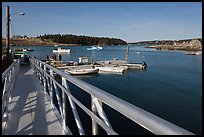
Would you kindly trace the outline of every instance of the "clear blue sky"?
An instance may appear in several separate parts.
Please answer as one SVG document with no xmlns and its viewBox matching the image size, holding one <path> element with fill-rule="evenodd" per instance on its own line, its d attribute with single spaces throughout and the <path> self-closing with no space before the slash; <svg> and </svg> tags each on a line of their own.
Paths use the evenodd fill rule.
<svg viewBox="0 0 204 137">
<path fill-rule="evenodd" d="M 11 15 L 11 19 L 15 34 L 18 35 L 26 35 L 30 37 L 47 34 L 66 34 L 83 35 L 101 37 L 107 37 L 120 38 L 128 42 L 134 42 L 146 40 L 161 40 L 174 39 L 174 40 L 190 38 L 202 37 L 202 2 L 2 2 L 2 36 L 5 37 L 6 4 L 10 6 L 10 13 L 14 15 Z M 25 12 L 26 16 L 15 15 L 18 12 Z M 10 35 L 13 35 L 12 30 Z"/>
</svg>

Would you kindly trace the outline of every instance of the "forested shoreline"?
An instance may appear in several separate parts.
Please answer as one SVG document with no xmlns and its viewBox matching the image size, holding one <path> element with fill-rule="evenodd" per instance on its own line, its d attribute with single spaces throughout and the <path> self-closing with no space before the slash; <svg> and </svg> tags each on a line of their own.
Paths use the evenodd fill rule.
<svg viewBox="0 0 204 137">
<path fill-rule="evenodd" d="M 55 43 L 65 44 L 69 44 L 86 45 L 126 45 L 127 43 L 126 41 L 116 38 L 100 37 L 95 37 L 79 35 L 80 36 L 69 34 L 45 34 L 42 36 L 37 36 L 38 39 L 39 37 L 42 41 L 49 40 L 53 41 Z"/>
</svg>

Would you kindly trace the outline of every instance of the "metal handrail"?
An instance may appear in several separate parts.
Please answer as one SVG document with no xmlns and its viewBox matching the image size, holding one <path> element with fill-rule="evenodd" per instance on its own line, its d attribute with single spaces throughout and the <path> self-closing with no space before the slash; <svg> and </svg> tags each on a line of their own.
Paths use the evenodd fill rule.
<svg viewBox="0 0 204 137">
<path fill-rule="evenodd" d="M 11 99 L 11 97 L 13 90 L 13 85 L 15 81 L 16 74 L 17 74 L 19 70 L 20 62 L 19 60 L 16 60 L 3 72 L 2 77 L 2 83 L 4 86 L 2 93 L 2 120 L 6 115 L 7 117 L 8 111 L 8 106 Z"/>
<path fill-rule="evenodd" d="M 67 95 L 69 99 L 70 100 L 75 103 L 87 113 L 92 119 L 92 132 L 93 134 L 97 134 L 97 124 L 98 124 L 109 134 L 117 134 L 112 128 L 102 108 L 102 103 L 104 103 L 125 116 L 141 126 L 146 129 L 155 134 L 162 135 L 162 134 L 169 135 L 192 135 L 193 133 L 186 130 L 157 116 L 150 113 L 121 99 L 106 92 L 92 85 L 65 73 L 41 61 L 36 59 L 32 59 L 33 65 L 37 70 L 37 72 L 38 76 L 46 82 L 46 80 L 51 81 L 50 85 L 53 84 L 57 85 L 62 89 L 62 93 Z M 68 81 L 80 88 L 84 91 L 90 94 L 92 98 L 91 100 L 92 104 L 92 111 L 91 111 L 87 108 L 70 93 L 67 85 L 63 86 L 60 84 L 54 79 L 53 72 L 54 72 L 62 77 L 62 82 L 66 83 Z M 61 108 L 62 112 L 61 112 L 63 119 L 64 123 L 66 121 L 64 120 L 66 116 L 67 115 L 63 114 L 65 108 Z M 47 73 L 47 69 L 50 69 L 51 75 Z M 99 114 L 99 119 L 95 114 L 100 113 Z M 44 83 L 44 86 L 46 86 L 46 83 Z M 63 105 L 60 107 L 64 107 L 64 103 Z M 76 108 L 74 108 L 75 110 L 76 112 Z M 80 119 L 77 120 L 80 121 Z M 64 126 L 66 125 L 65 123 Z"/>
<path fill-rule="evenodd" d="M 13 67 L 16 65 L 17 65 L 18 61 L 19 60 L 16 60 L 3 72 L 2 77 L 2 83 L 8 73 L 11 69 Z"/>
</svg>

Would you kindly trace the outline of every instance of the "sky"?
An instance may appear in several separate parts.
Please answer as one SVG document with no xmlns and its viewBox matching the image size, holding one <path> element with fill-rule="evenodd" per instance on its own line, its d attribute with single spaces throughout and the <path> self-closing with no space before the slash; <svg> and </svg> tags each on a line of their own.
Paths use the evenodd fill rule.
<svg viewBox="0 0 204 137">
<path fill-rule="evenodd" d="M 128 42 L 134 42 L 150 40 L 175 40 L 193 38 L 202 38 L 202 2 L 2 2 L 2 36 L 6 37 L 6 6 L 9 5 L 10 9 L 10 16 L 13 32 L 10 28 L 10 36 L 17 35 L 26 35 L 30 37 L 34 37 L 46 34 L 65 34 L 82 35 L 100 37 L 119 38 Z M 18 15 L 19 12 L 25 12 L 25 16 Z"/>
</svg>

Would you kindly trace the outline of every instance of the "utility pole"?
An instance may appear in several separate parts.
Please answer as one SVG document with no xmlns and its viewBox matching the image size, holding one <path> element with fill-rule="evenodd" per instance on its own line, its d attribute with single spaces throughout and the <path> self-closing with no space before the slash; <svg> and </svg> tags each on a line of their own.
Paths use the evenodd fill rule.
<svg viewBox="0 0 204 137">
<path fill-rule="evenodd" d="M 9 39 L 10 39 L 9 36 L 10 38 L 9 27 L 10 15 L 9 10 L 9 6 L 6 6 L 6 67 L 10 66 L 9 65 L 9 61 L 10 57 L 9 52 L 9 46 L 10 44 Z"/>
</svg>

